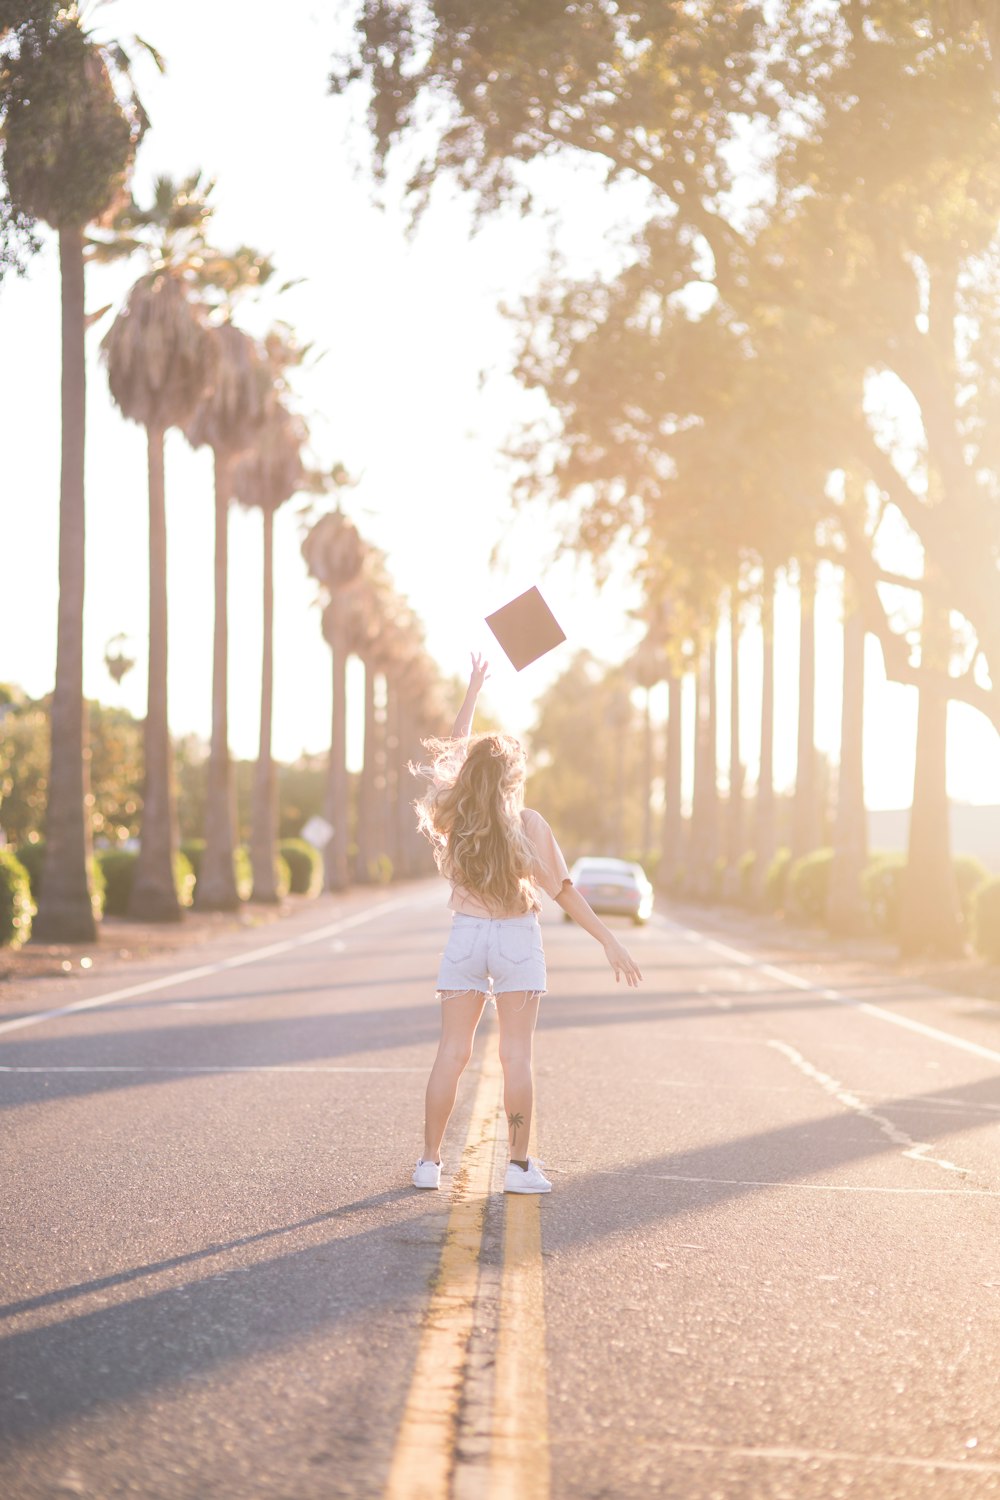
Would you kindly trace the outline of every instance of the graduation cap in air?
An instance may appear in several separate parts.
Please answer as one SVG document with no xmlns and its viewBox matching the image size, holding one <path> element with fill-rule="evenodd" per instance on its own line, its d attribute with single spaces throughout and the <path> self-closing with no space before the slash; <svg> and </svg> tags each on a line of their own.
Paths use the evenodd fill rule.
<svg viewBox="0 0 1000 1500">
<path fill-rule="evenodd" d="M 537 587 L 533 587 L 487 617 L 486 622 L 516 670 L 521 670 L 564 641 L 566 636 L 542 597 Z"/>
</svg>

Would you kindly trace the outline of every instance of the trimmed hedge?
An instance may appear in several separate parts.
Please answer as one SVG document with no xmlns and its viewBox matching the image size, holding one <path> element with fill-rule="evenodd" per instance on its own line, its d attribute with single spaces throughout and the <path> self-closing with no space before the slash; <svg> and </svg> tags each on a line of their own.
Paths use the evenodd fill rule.
<svg viewBox="0 0 1000 1500">
<path fill-rule="evenodd" d="M 137 851 L 121 849 L 108 849 L 99 852 L 97 858 L 105 884 L 104 910 L 106 915 L 117 916 L 127 916 L 138 856 Z M 174 857 L 174 878 L 178 899 L 182 907 L 189 907 L 192 901 L 194 886 L 194 875 L 189 862 L 183 853 L 177 852 Z"/>
<path fill-rule="evenodd" d="M 738 897 L 741 904 L 749 907 L 753 902 L 753 888 L 754 872 L 757 856 L 755 850 L 747 850 L 740 857 L 737 864 L 738 876 Z"/>
<path fill-rule="evenodd" d="M 977 953 L 992 963 L 1000 963 L 1000 877 L 989 878 L 978 886 L 974 895 L 972 906 L 973 939 Z"/>
<path fill-rule="evenodd" d="M 0 850 L 0 946 L 20 947 L 30 936 L 31 922 L 35 909 L 32 902 L 30 882 L 27 870 L 11 850 L 4 848 Z"/>
<path fill-rule="evenodd" d="M 25 870 L 29 878 L 31 898 L 36 908 L 40 897 L 47 845 L 43 837 L 34 842 L 21 845 L 16 852 L 16 857 Z M 104 877 L 98 857 L 95 853 L 91 858 L 90 869 L 93 908 L 95 917 L 99 918 L 104 910 L 105 894 L 105 886 Z"/>
<path fill-rule="evenodd" d="M 238 896 L 241 901 L 247 901 L 251 898 L 253 881 L 251 861 L 248 849 L 241 844 L 234 850 L 234 867 Z M 181 851 L 187 859 L 193 872 L 196 888 L 205 849 L 205 839 L 186 840 L 181 846 Z"/>
<path fill-rule="evenodd" d="M 878 932 L 891 936 L 897 932 L 903 879 L 908 857 L 902 851 L 875 855 L 862 875 L 862 889 L 872 924 Z M 954 875 L 963 919 L 967 930 L 974 925 L 977 893 L 989 881 L 989 873 L 981 862 L 973 856 L 960 855 L 953 858 Z"/>
<path fill-rule="evenodd" d="M 288 890 L 295 895 L 315 896 L 321 888 L 323 877 L 323 861 L 320 852 L 303 838 L 282 840 L 279 846 L 279 856 L 287 866 L 289 878 Z"/>
<path fill-rule="evenodd" d="M 818 849 L 796 860 L 788 869 L 786 881 L 786 912 L 794 919 L 812 923 L 825 921 L 831 867 L 833 862 L 833 848 L 826 847 Z"/>
<path fill-rule="evenodd" d="M 898 851 L 874 855 L 861 875 L 862 893 L 868 912 L 871 925 L 880 933 L 890 935 L 897 931 L 903 872 L 906 865 L 906 856 Z"/>
<path fill-rule="evenodd" d="M 789 872 L 793 864 L 791 851 L 787 846 L 783 846 L 776 851 L 771 861 L 765 876 L 764 893 L 764 905 L 768 911 L 777 911 L 785 907 Z"/>
</svg>

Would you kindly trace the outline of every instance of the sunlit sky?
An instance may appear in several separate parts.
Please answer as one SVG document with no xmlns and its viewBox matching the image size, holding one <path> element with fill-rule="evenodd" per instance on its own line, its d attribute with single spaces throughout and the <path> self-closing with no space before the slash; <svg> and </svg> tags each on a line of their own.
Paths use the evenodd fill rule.
<svg viewBox="0 0 1000 1500">
<path fill-rule="evenodd" d="M 515 335 L 498 308 L 529 291 L 546 266 L 551 226 L 512 215 L 471 235 L 468 204 L 441 192 L 412 238 L 392 184 L 384 210 L 371 201 L 359 102 L 331 99 L 325 90 L 331 55 L 343 40 L 353 5 L 286 0 L 278 27 L 263 0 L 242 6 L 237 26 L 229 6 L 118 0 L 92 17 L 109 31 L 146 35 L 166 55 L 168 75 L 140 68 L 143 96 L 154 124 L 140 151 L 135 188 L 141 200 L 158 172 L 180 176 L 198 167 L 217 179 L 215 237 L 223 246 L 246 242 L 274 254 L 282 277 L 303 277 L 302 285 L 247 312 L 253 330 L 281 316 L 325 354 L 297 382 L 319 461 L 341 461 L 360 480 L 344 503 L 365 536 L 384 549 L 395 581 L 424 622 L 429 649 L 447 674 L 465 671 L 469 650 L 487 650 L 496 666 L 484 700 L 516 733 L 530 727 L 536 697 L 578 647 L 609 661 L 623 658 L 640 633 L 626 611 L 638 601 L 626 575 L 597 591 L 586 569 L 565 558 L 554 565 L 555 530 L 541 507 L 512 516 L 503 446 L 538 407 L 507 374 Z M 57 254 L 51 235 L 26 281 L 9 281 L 0 291 L 5 357 L 0 365 L 3 536 L 9 545 L 0 574 L 0 677 L 37 696 L 51 689 L 55 660 L 59 459 L 59 310 Z M 114 409 L 97 355 L 107 318 L 89 332 L 85 692 L 143 713 L 147 599 L 146 437 Z M 211 700 L 212 462 L 173 432 L 167 442 L 170 621 L 170 714 L 174 732 L 209 733 Z M 316 589 L 299 557 L 300 524 L 294 500 L 278 516 L 275 751 L 284 760 L 325 747 L 330 721 L 329 654 L 320 634 Z M 256 754 L 260 650 L 260 517 L 236 510 L 231 524 L 231 740 L 238 756 Z M 879 651 L 870 643 L 865 767 L 870 807 L 901 807 L 911 799 L 915 691 L 885 684 Z M 579 270 L 611 264 L 628 198 L 608 196 L 593 173 L 550 168 L 541 187 L 560 219 L 559 244 Z M 519 675 L 498 658 L 483 616 L 534 582 L 539 584 L 568 635 L 568 645 Z M 951 709 L 949 790 L 962 801 L 1000 802 L 1000 742 L 985 720 L 961 706 Z M 797 626 L 794 594 L 779 600 L 776 777 L 780 786 L 794 781 Z M 820 597 L 818 744 L 835 755 L 839 735 L 838 603 L 832 577 Z M 742 733 L 752 781 L 759 724 L 752 711 L 760 643 L 751 629 L 744 645 L 748 693 Z M 105 643 L 120 631 L 130 636 L 141 662 L 118 690 L 103 667 Z M 119 301 L 137 267 L 88 270 L 88 307 Z"/>
</svg>

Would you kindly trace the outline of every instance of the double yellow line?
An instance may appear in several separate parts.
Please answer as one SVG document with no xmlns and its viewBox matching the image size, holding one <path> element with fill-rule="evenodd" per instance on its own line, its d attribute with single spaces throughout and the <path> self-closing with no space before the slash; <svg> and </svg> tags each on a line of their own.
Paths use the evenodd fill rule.
<svg viewBox="0 0 1000 1500">
<path fill-rule="evenodd" d="M 467 1139 L 458 1173 L 437 1275 L 432 1290 L 411 1383 L 389 1471 L 384 1500 L 449 1500 L 454 1472 L 458 1425 L 479 1286 L 479 1263 L 486 1209 L 491 1191 L 501 1103 L 502 1079 L 497 1053 L 491 1045 L 480 1073 Z M 505 1231 L 493 1395 L 488 1488 L 482 1500 L 549 1500 L 549 1456 L 546 1363 L 539 1197 L 535 1195 L 509 1195 L 505 1200 Z"/>
</svg>

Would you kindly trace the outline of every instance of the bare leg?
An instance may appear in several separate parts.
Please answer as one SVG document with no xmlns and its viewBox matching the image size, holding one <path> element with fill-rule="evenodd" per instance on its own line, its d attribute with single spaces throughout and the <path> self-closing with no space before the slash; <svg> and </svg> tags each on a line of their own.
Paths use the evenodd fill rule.
<svg viewBox="0 0 1000 1500">
<path fill-rule="evenodd" d="M 459 1080 L 471 1057 L 476 1029 L 485 1004 L 485 995 L 476 991 L 467 991 L 440 1001 L 442 1030 L 438 1050 L 427 1085 L 425 1101 L 425 1135 L 423 1157 L 425 1161 L 438 1161 L 442 1139 L 455 1102 Z"/>
<path fill-rule="evenodd" d="M 510 1158 L 514 1160 L 527 1160 L 533 1103 L 532 1061 L 533 1037 L 541 996 L 531 992 L 513 992 L 496 996 L 499 1025 L 499 1050 L 504 1079 L 504 1104 L 507 1115 Z"/>
</svg>

